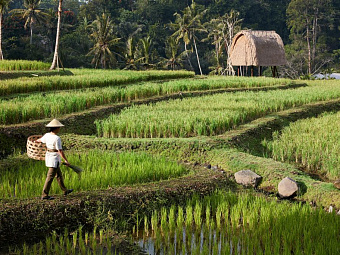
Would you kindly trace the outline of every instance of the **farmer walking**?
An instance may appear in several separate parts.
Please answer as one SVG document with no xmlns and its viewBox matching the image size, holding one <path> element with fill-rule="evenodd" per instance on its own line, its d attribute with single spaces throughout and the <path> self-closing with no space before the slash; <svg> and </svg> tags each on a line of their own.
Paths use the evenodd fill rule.
<svg viewBox="0 0 340 255">
<path fill-rule="evenodd" d="M 60 169 L 61 159 L 62 158 L 67 166 L 70 165 L 63 151 L 62 147 L 61 138 L 57 135 L 60 131 L 60 130 L 64 125 L 57 120 L 58 119 L 53 119 L 50 123 L 45 126 L 50 128 L 50 132 L 45 134 L 44 136 L 34 141 L 40 143 L 45 143 L 47 148 L 45 159 L 45 165 L 49 168 L 46 180 L 43 189 L 42 195 L 42 199 L 51 200 L 55 198 L 48 195 L 51 187 L 52 182 L 55 176 L 61 189 L 62 189 L 65 195 L 67 195 L 73 191 L 73 189 L 67 189 L 64 184 L 62 173 Z"/>
</svg>

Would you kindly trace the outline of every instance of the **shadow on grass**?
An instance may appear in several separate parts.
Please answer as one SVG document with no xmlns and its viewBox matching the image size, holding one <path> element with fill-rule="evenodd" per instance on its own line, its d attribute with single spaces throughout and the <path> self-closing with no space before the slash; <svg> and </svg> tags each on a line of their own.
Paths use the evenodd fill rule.
<svg viewBox="0 0 340 255">
<path fill-rule="evenodd" d="M 304 182 L 298 181 L 296 181 L 299 188 L 298 195 L 300 196 L 304 195 L 307 191 L 308 188 L 307 187 Z"/>
</svg>

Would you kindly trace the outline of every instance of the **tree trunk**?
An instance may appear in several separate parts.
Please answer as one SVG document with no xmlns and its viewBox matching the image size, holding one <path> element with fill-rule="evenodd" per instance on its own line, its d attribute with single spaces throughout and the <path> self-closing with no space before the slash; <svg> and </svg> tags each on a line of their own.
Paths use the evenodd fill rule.
<svg viewBox="0 0 340 255">
<path fill-rule="evenodd" d="M 306 38 L 307 42 L 308 54 L 308 73 L 310 76 L 312 72 L 311 63 L 311 51 L 310 38 L 309 29 L 309 25 L 308 25 L 309 23 L 308 18 L 306 24 L 307 24 L 306 29 Z"/>
<path fill-rule="evenodd" d="M 309 37 L 308 27 L 307 30 L 307 40 L 308 56 L 308 74 L 310 75 L 312 73 L 311 62 L 311 49 Z"/>
<path fill-rule="evenodd" d="M 197 60 L 199 69 L 200 71 L 200 75 L 204 75 L 202 73 L 202 71 L 199 58 L 197 48 L 195 37 L 193 38 L 194 42 L 194 43 L 196 55 Z"/>
<path fill-rule="evenodd" d="M 193 71 L 193 67 L 190 60 L 189 55 L 187 51 L 187 44 L 184 42 L 185 49 L 188 61 L 190 67 Z"/>
<path fill-rule="evenodd" d="M 2 45 L 2 12 L 0 12 L 0 60 L 3 60 Z"/>
<path fill-rule="evenodd" d="M 62 1 L 64 0 L 59 0 L 58 11 L 58 15 L 57 32 L 56 37 L 55 50 L 52 64 L 50 68 L 50 70 L 53 70 L 57 68 L 55 67 L 59 67 L 58 59 L 59 43 L 60 31 L 61 19 L 62 5 Z"/>
<path fill-rule="evenodd" d="M 214 35 L 215 47 L 215 52 L 217 67 L 217 69 L 220 68 L 220 64 L 219 59 L 220 58 L 219 54 L 220 46 L 218 42 L 218 38 L 217 35 Z"/>
<path fill-rule="evenodd" d="M 316 52 L 317 37 L 318 31 L 317 33 L 318 25 L 318 8 L 317 8 L 313 19 L 313 23 L 312 32 L 313 30 L 312 37 L 312 53 L 311 62 L 313 66 L 313 70 L 315 67 L 314 68 Z"/>
</svg>

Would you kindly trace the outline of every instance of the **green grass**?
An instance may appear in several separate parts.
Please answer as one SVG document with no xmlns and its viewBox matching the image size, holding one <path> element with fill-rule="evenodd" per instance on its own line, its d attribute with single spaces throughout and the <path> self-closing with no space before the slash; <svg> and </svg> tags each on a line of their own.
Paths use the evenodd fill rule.
<svg viewBox="0 0 340 255">
<path fill-rule="evenodd" d="M 12 71 L 31 70 L 47 70 L 50 66 L 50 64 L 39 61 L 25 60 L 1 60 L 0 63 L 0 71 Z"/>
<path fill-rule="evenodd" d="M 60 76 L 55 76 L 29 77 L 31 78 L 24 77 L 13 80 L 6 80 L 0 81 L 0 96 L 6 96 L 18 93 L 43 92 L 57 90 L 84 89 L 85 88 L 99 87 L 116 86 L 132 83 L 155 80 L 159 80 L 172 79 L 193 77 L 194 73 L 186 71 L 137 71 L 115 70 L 102 70 L 80 69 L 69 69 L 74 74 L 71 76 L 65 76 L 63 71 Z"/>
<path fill-rule="evenodd" d="M 98 135 L 106 137 L 133 137 L 137 138 L 174 137 L 211 136 L 222 134 L 227 131 L 239 125 L 271 113 L 314 102 L 334 99 L 340 97 L 340 82 L 333 82 L 323 86 L 313 86 L 295 89 L 281 90 L 262 92 L 240 92 L 220 94 L 196 98 L 190 98 L 182 100 L 170 100 L 167 102 L 161 102 L 151 105 L 146 105 L 134 106 L 124 110 L 118 115 L 112 115 L 107 119 L 96 122 Z"/>
<path fill-rule="evenodd" d="M 280 135 L 277 131 L 273 135 L 273 142 L 264 142 L 271 152 L 274 159 L 298 164 L 303 166 L 308 172 L 316 172 L 333 180 L 340 178 L 340 113 L 325 114 L 317 118 L 313 118 L 302 120 L 292 123 L 283 130 Z"/>
<path fill-rule="evenodd" d="M 188 79 L 181 81 L 171 81 L 163 83 L 144 83 L 123 87 L 87 88 L 83 90 L 69 91 L 65 91 L 57 93 L 53 93 L 26 95 L 16 97 L 9 100 L 7 98 L 0 100 L 0 125 L 22 123 L 27 121 L 50 117 L 58 117 L 65 114 L 82 111 L 97 106 L 125 102 L 132 100 L 148 98 L 154 96 L 158 96 L 170 94 L 186 90 L 195 90 L 197 89 L 208 90 L 210 85 L 217 87 L 215 81 L 219 81 L 219 86 L 230 87 L 235 85 L 229 82 L 229 78 L 213 78 L 205 80 L 197 79 Z M 264 82 L 262 86 L 273 84 L 281 84 L 282 80 L 273 81 L 271 78 L 268 82 Z M 69 81 L 72 84 L 73 75 L 68 77 L 58 77 Z M 232 77 L 231 80 L 235 81 L 236 79 Z M 91 73 L 83 71 L 87 74 Z M 84 81 L 83 86 L 86 87 Z M 92 80 L 89 77 L 89 82 Z M 245 80 L 242 77 L 241 81 Z M 248 81 L 253 81 L 253 78 Z M 92 78 L 98 77 L 98 75 Z"/>
<path fill-rule="evenodd" d="M 76 165 L 84 169 L 80 176 L 65 166 L 61 166 L 66 186 L 69 188 L 73 188 L 76 192 L 89 190 L 104 189 L 119 185 L 130 185 L 140 183 L 157 181 L 180 176 L 188 172 L 188 170 L 175 162 L 170 161 L 163 157 L 159 157 L 151 156 L 145 153 L 116 153 L 108 151 L 90 150 L 86 152 L 67 153 L 68 160 L 71 164 Z M 0 181 L 0 198 L 26 198 L 35 197 L 40 195 L 46 178 L 47 170 L 44 161 L 37 161 L 28 159 L 23 161 L 19 161 L 11 167 L 7 167 L 8 170 L 1 172 Z M 52 185 L 50 194 L 63 194 L 55 179 Z"/>
</svg>

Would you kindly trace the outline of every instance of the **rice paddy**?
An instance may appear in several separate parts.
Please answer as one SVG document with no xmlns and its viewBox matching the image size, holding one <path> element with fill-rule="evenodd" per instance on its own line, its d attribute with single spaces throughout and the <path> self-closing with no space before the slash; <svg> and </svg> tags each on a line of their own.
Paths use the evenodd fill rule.
<svg viewBox="0 0 340 255">
<path fill-rule="evenodd" d="M 314 102 L 333 99 L 340 97 L 340 84 L 336 85 L 331 84 L 320 87 L 315 86 L 296 89 L 260 92 L 240 92 L 221 94 L 195 98 L 171 100 L 150 105 L 133 106 L 124 110 L 118 115 L 111 115 L 107 120 L 100 120 L 96 122 L 98 135 L 111 138 L 116 137 L 148 138 L 175 137 L 210 136 L 222 134 L 227 131 L 239 125 L 271 113 Z"/>
<path fill-rule="evenodd" d="M 340 232 L 340 218 L 334 213 L 327 213 L 320 208 L 316 209 L 299 203 L 294 204 L 272 200 L 266 200 L 265 198 L 246 193 L 238 195 L 231 192 L 216 192 L 215 194 L 202 200 L 196 199 L 187 202 L 186 207 L 176 206 L 155 210 L 151 217 L 146 217 L 132 229 L 138 244 L 146 250 L 147 254 L 338 254 L 340 250 L 338 243 Z"/>
<path fill-rule="evenodd" d="M 81 227 L 79 229 L 71 233 L 66 229 L 63 234 L 57 235 L 55 231 L 51 236 L 49 236 L 42 242 L 30 246 L 26 244 L 23 245 L 22 249 L 14 248 L 10 254 L 17 255 L 39 255 L 80 254 L 84 255 L 89 254 L 121 254 L 114 246 L 117 241 L 115 238 L 115 233 L 109 230 L 105 231 L 102 229 L 98 231 L 95 229 L 91 232 L 84 232 Z"/>
<path fill-rule="evenodd" d="M 317 118 L 312 118 L 291 123 L 288 127 L 283 130 L 280 135 L 277 131 L 273 135 L 274 141 L 270 143 L 264 142 L 272 153 L 273 159 L 299 164 L 306 168 L 310 172 L 316 172 L 330 179 L 335 180 L 340 178 L 340 113 L 325 114 Z"/>
<path fill-rule="evenodd" d="M 132 229 L 132 239 L 148 254 L 281 254 L 338 254 L 340 250 L 338 243 L 340 232 L 340 218 L 334 213 L 328 213 L 320 208 L 312 208 L 308 205 L 283 201 L 270 200 L 260 196 L 256 196 L 252 193 L 243 193 L 237 194 L 233 192 L 217 191 L 210 196 L 202 198 L 195 196 L 183 206 L 164 207 L 153 211 L 152 215 L 136 218 L 137 222 Z M 120 254 L 114 247 L 113 230 L 94 228 L 92 232 L 86 232 L 81 227 L 71 233 L 67 229 L 58 235 L 55 231 L 42 242 L 31 245 L 26 244 L 21 248 L 12 248 L 12 254 Z"/>
<path fill-rule="evenodd" d="M 24 60 L 1 60 L 0 63 L 0 71 L 13 71 L 32 70 L 45 70 L 49 69 L 50 65 L 49 63 L 45 63 L 40 61 Z"/>
<path fill-rule="evenodd" d="M 0 124 L 6 125 L 26 122 L 32 120 L 40 119 L 48 117 L 58 117 L 65 114 L 82 111 L 97 106 L 117 103 L 157 96 L 171 94 L 177 92 L 195 90 L 199 89 L 206 90 L 210 89 L 211 87 L 216 88 L 217 86 L 230 88 L 237 85 L 238 81 L 234 78 L 213 78 L 205 80 L 198 79 L 178 81 L 171 81 L 163 83 L 145 83 L 123 87 L 88 88 L 83 90 L 78 90 L 50 93 L 24 95 L 13 98 L 9 100 L 5 98 L 0 101 Z M 243 79 L 248 81 L 245 86 L 251 86 L 261 84 L 264 86 L 274 86 L 288 81 L 280 80 L 276 81 L 270 79 L 266 82 L 255 79 Z M 68 80 L 68 84 L 72 84 L 71 77 L 58 77 Z M 82 86 L 87 87 L 86 82 L 81 82 Z M 56 78 L 45 78 L 51 80 Z M 105 83 L 108 86 L 110 82 Z M 38 85 L 44 88 L 44 85 Z"/>
<path fill-rule="evenodd" d="M 152 182 L 181 176 L 182 175 L 188 173 L 188 170 L 175 162 L 170 161 L 163 157 L 157 157 L 149 155 L 145 153 L 116 153 L 108 151 L 91 150 L 81 153 L 68 153 L 67 157 L 70 163 L 84 169 L 80 176 L 65 166 L 61 166 L 66 186 L 78 191 L 82 191 L 100 189 L 107 189 L 119 185 L 130 185 L 138 183 Z M 37 161 L 29 159 L 25 161 L 18 161 L 18 163 L 5 171 L 1 171 L 0 182 L 0 198 L 30 198 L 40 196 L 46 178 L 47 170 L 44 161 Z M 52 182 L 51 194 L 62 194 L 61 190 L 58 186 L 57 181 Z"/>
<path fill-rule="evenodd" d="M 48 76 L 26 78 L 28 77 L 0 81 L 0 96 L 7 96 L 18 93 L 43 92 L 61 90 L 81 89 L 88 88 L 114 86 L 118 86 L 137 82 L 157 80 L 175 79 L 193 77 L 194 73 L 186 71 L 136 71 L 114 70 L 98 70 L 94 71 L 89 69 L 71 69 L 72 75 L 68 75 L 66 76 L 61 72 L 59 76 L 56 75 L 52 77 Z"/>
<path fill-rule="evenodd" d="M 257 158 L 233 148 L 238 161 L 226 163 L 234 154 L 226 156 L 231 149 L 223 137 L 206 138 L 201 136 L 218 136 L 260 117 L 274 117 L 273 113 L 316 102 L 340 99 L 340 83 L 335 81 L 310 82 L 302 88 L 298 82 L 285 79 L 235 77 L 210 77 L 198 78 L 191 72 L 147 71 L 141 72 L 114 70 L 73 69 L 71 75 L 21 77 L 14 75 L 11 79 L 0 81 L 0 124 L 5 132 L 1 134 L 1 138 L 33 135 L 29 121 L 35 121 L 44 118 L 60 117 L 104 105 L 112 105 L 127 102 L 133 105 L 106 119 L 96 121 L 97 135 L 104 138 L 75 136 L 68 144 L 73 148 L 78 145 L 83 147 L 79 152 L 72 149 L 65 151 L 69 162 L 84 169 L 80 175 L 65 166 L 61 166 L 66 187 L 74 189 L 74 194 L 58 199 L 62 192 L 55 179 L 49 194 L 58 198 L 54 201 L 39 201 L 47 171 L 44 161 L 35 161 L 24 156 L 10 156 L 0 161 L 0 198 L 3 208 L 0 212 L 0 253 L 8 251 L 12 254 L 119 254 L 115 240 L 118 228 L 125 234 L 118 233 L 126 242 L 132 240 L 149 254 L 339 254 L 340 218 L 336 214 L 339 208 L 334 208 L 334 213 L 326 213 L 324 208 L 308 205 L 336 199 L 337 191 L 332 184 L 313 179 L 308 174 L 299 179 L 299 188 L 305 187 L 296 200 L 306 199 L 303 192 L 312 192 L 311 198 L 326 195 L 329 189 L 332 193 L 326 200 L 300 202 L 282 201 L 273 196 L 267 197 L 251 191 L 224 191 L 236 186 L 230 176 L 236 169 L 251 166 L 251 170 L 264 166 L 265 189 L 276 191 L 276 184 L 283 175 L 295 176 L 296 166 L 274 162 L 276 169 L 270 165 L 271 158 L 264 164 L 257 165 Z M 339 177 L 338 140 L 339 112 L 297 122 L 283 130 L 275 133 L 273 142 L 262 142 L 273 151 L 273 159 L 301 165 L 311 172 L 318 172 L 333 180 Z M 133 100 L 150 99 L 145 102 L 167 99 L 167 95 L 181 96 L 181 92 L 188 92 L 180 99 L 134 106 Z M 17 236 L 31 242 L 7 250 L 1 245 Z M 148 188 L 149 194 L 141 194 L 138 183 L 160 182 Z M 77 131 L 77 117 L 81 120 L 81 115 L 74 114 L 73 130 Z M 192 169 L 179 164 L 178 160 L 197 166 Z M 77 200 L 86 202 L 90 205 L 84 210 Z M 57 223 L 48 212 L 60 216 Z M 120 151 L 116 152 L 106 149 L 107 145 Z M 7 141 L 1 139 L 0 144 L 2 149 Z M 113 201 L 123 202 L 119 207 Z M 138 197 L 133 202 L 130 195 Z M 152 139 L 148 138 L 174 138 L 170 139 Z M 187 201 L 194 192 L 198 193 Z M 216 191 L 216 187 L 225 189 Z"/>
</svg>

